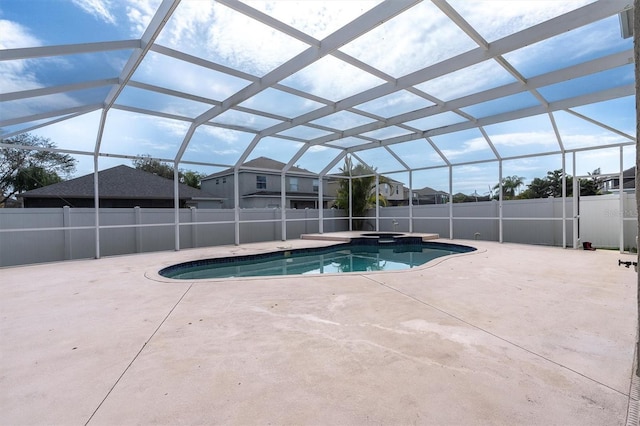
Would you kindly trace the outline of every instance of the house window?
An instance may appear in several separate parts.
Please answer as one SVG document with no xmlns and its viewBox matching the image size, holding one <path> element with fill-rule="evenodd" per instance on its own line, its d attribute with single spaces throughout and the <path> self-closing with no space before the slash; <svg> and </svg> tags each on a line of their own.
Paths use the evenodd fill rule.
<svg viewBox="0 0 640 426">
<path fill-rule="evenodd" d="M 262 175 L 258 175 L 257 177 L 256 175 L 256 188 L 259 189 L 266 189 L 267 187 L 266 180 L 266 176 Z"/>
<path fill-rule="evenodd" d="M 319 180 L 317 179 L 313 179 L 313 190 L 314 192 L 318 192 L 319 190 Z"/>
<path fill-rule="evenodd" d="M 222 183 L 225 184 L 226 182 L 226 177 L 223 177 L 222 179 Z"/>
<path fill-rule="evenodd" d="M 298 178 L 290 178 L 289 181 L 289 190 L 292 191 L 298 191 Z"/>
<path fill-rule="evenodd" d="M 218 179 L 216 179 L 216 184 L 217 186 L 220 182 L 220 180 Z"/>
</svg>

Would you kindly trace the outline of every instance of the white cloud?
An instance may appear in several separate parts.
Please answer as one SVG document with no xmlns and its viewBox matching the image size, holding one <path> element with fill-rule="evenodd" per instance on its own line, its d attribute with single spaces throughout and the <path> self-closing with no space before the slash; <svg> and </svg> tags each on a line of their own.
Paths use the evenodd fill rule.
<svg viewBox="0 0 640 426">
<path fill-rule="evenodd" d="M 490 148 L 485 139 L 481 137 L 477 137 L 468 140 L 461 144 L 458 149 L 446 148 L 441 148 L 440 150 L 448 160 L 455 160 L 460 158 L 461 156 L 484 151 L 490 151 Z M 431 156 L 433 161 L 440 160 L 440 156 L 434 152 Z M 438 147 L 439 143 L 434 136 L 434 142 Z M 489 158 L 494 155 L 491 153 Z"/>
<path fill-rule="evenodd" d="M 479 91 L 486 90 L 516 81 L 511 75 L 493 60 L 488 60 L 480 63 L 426 82 L 419 85 L 417 87 L 438 98 L 447 101 L 471 94 Z"/>
<path fill-rule="evenodd" d="M 115 17 L 111 12 L 112 5 L 110 0 L 71 0 L 75 5 L 79 7 L 85 12 L 93 16 L 98 19 L 110 24 L 114 25 L 118 22 Z"/>
<path fill-rule="evenodd" d="M 562 135 L 563 145 L 568 149 L 583 147 L 587 147 L 604 146 L 613 144 L 629 142 L 629 139 L 623 137 L 611 132 L 599 132 L 597 133 L 574 133 Z"/>
<path fill-rule="evenodd" d="M 328 99 L 336 101 L 383 83 L 384 82 L 376 77 L 331 56 L 326 56 L 283 81 L 283 84 L 292 86 L 303 90 L 307 90 L 316 95 Z"/>
<path fill-rule="evenodd" d="M 16 22 L 0 19 L 0 33 L 3 35 L 0 38 L 0 49 L 8 49 L 28 47 L 34 47 L 42 45 L 41 41 L 30 33 L 29 29 Z"/>
<path fill-rule="evenodd" d="M 42 87 L 37 80 L 35 75 L 32 71 L 28 69 L 28 64 L 26 60 L 15 60 L 13 61 L 0 61 L 0 91 L 5 93 Z M 28 47 L 34 47 L 42 45 L 41 41 L 30 33 L 27 28 L 15 22 L 4 20 L 0 20 L 0 32 L 3 36 L 0 39 L 0 49 L 8 49 Z"/>
<path fill-rule="evenodd" d="M 548 147 L 552 146 L 559 147 L 554 133 L 552 132 L 528 131 L 530 132 L 516 132 L 494 135 L 490 135 L 490 139 L 495 146 L 518 147 L 535 145 L 541 147 Z"/>
<path fill-rule="evenodd" d="M 366 0 L 334 1 L 328 2 L 324 0 L 306 0 L 302 1 L 252 1 L 246 2 L 251 6 L 317 39 L 321 40 L 380 3 L 381 1 Z"/>
<path fill-rule="evenodd" d="M 130 24 L 130 29 L 132 36 L 139 37 L 143 34 L 154 15 L 160 3 L 160 0 L 129 0 L 129 3 L 126 7 L 126 14 Z"/>
<path fill-rule="evenodd" d="M 240 141 L 240 132 L 220 127 L 208 126 L 201 126 L 202 131 L 207 135 L 215 139 L 215 140 L 224 142 L 228 144 L 232 144 Z"/>
<path fill-rule="evenodd" d="M 159 43 L 205 57 L 256 75 L 263 75 L 307 47 L 305 44 L 287 36 L 278 31 L 214 2 L 196 1 L 183 1 L 176 10 L 159 39 Z"/>
<path fill-rule="evenodd" d="M 43 84 L 38 80 L 36 73 L 35 62 L 40 66 L 53 66 L 61 67 L 68 66 L 66 60 L 58 58 L 42 58 L 36 61 L 27 60 L 0 61 L 0 92 L 5 93 L 16 92 L 41 88 Z M 2 118 L 10 118 L 28 116 L 45 111 L 49 111 L 61 108 L 67 108 L 79 105 L 74 99 L 64 94 L 50 95 L 49 96 L 12 101 L 6 105 L 2 114 Z M 29 29 L 15 22 L 4 20 L 0 20 L 0 44 L 0 49 L 8 49 L 39 46 L 44 43 L 32 34 Z"/>
<path fill-rule="evenodd" d="M 546 0 L 524 1 L 487 0 L 485 1 L 450 0 L 451 5 L 489 42 L 496 40 L 565 13 L 594 1 L 595 0 L 574 0 L 568 1 Z"/>
<path fill-rule="evenodd" d="M 438 62 L 475 47 L 472 41 L 430 2 L 424 2 L 412 8 L 407 12 L 395 17 L 374 29 L 343 48 L 341 50 L 395 77 L 400 77 Z"/>
</svg>

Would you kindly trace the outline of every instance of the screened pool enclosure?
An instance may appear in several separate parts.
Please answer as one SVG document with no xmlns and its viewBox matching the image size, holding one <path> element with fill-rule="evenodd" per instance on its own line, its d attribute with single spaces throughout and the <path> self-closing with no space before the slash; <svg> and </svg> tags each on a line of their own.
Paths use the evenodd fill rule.
<svg viewBox="0 0 640 426">
<path fill-rule="evenodd" d="M 287 178 L 307 175 L 321 181 L 349 178 L 343 172 L 346 158 L 371 170 L 377 183 L 391 179 L 407 190 L 399 207 L 375 207 L 367 213 L 369 230 L 440 233 L 445 238 L 477 238 L 519 242 L 515 234 L 552 227 L 554 234 L 549 244 L 576 248 L 585 238 L 580 220 L 594 200 L 579 197 L 579 180 L 597 178 L 607 204 L 590 218 L 615 233 L 615 246 L 622 250 L 635 247 L 636 217 L 634 191 L 624 186 L 624 171 L 635 167 L 635 90 L 631 0 L 511 1 L 467 0 L 308 1 L 164 0 L 106 2 L 77 0 L 66 2 L 7 2 L 0 4 L 0 119 L 1 149 L 32 150 L 10 141 L 25 132 L 51 139 L 57 151 L 78 159 L 76 176 L 93 174 L 95 206 L 100 200 L 98 172 L 145 156 L 174 166 L 175 207 L 158 213 L 154 220 L 113 221 L 102 208 L 61 210 L 59 219 L 31 219 L 38 209 L 1 209 L 0 237 L 5 255 L 24 242 L 46 239 L 50 232 L 83 234 L 83 242 L 72 243 L 90 257 L 112 254 L 103 241 L 116 233 L 171 232 L 171 249 L 210 244 L 242 244 L 263 225 L 275 227 L 264 238 L 287 240 L 303 233 L 352 229 L 354 214 L 322 208 L 295 211 L 287 207 Z M 232 209 L 182 209 L 178 203 L 178 170 L 192 170 L 207 176 L 232 168 L 236 183 L 245 163 L 263 156 L 283 163 L 278 209 L 241 209 L 239 184 L 234 186 Z M 505 198 L 503 184 L 509 176 L 521 179 L 520 193 L 533 181 L 559 169 L 563 183 L 572 176 L 573 188 L 562 185 L 562 196 L 523 203 Z M 446 204 L 419 206 L 417 192 L 428 187 Z M 461 204 L 452 203 L 456 193 L 487 200 Z M 323 206 L 329 188 L 321 184 L 316 188 L 317 206 Z M 57 250 L 69 251 L 71 243 L 64 239 Z"/>
</svg>

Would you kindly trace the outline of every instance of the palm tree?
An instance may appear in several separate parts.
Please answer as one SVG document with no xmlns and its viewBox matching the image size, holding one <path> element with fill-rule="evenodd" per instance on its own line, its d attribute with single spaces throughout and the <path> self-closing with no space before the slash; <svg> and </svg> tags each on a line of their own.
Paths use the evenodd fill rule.
<svg viewBox="0 0 640 426">
<path fill-rule="evenodd" d="M 524 185 L 524 177 L 514 175 L 502 178 L 502 194 L 505 199 L 514 199 L 519 188 Z M 493 189 L 495 190 L 499 190 L 501 184 L 496 184 Z"/>
<path fill-rule="evenodd" d="M 386 198 L 380 194 L 376 197 L 375 170 L 360 164 L 354 167 L 351 157 L 346 157 L 344 165 L 340 170 L 343 176 L 347 176 L 352 177 L 351 206 L 351 217 L 364 217 L 367 210 L 375 207 L 377 198 L 382 206 L 387 206 Z M 339 185 L 335 206 L 340 209 L 349 210 L 349 179 L 341 179 Z M 354 229 L 361 230 L 364 223 L 364 219 L 354 219 Z M 381 175 L 378 182 L 385 182 L 388 180 Z M 362 176 L 355 179 L 354 176 Z"/>
</svg>

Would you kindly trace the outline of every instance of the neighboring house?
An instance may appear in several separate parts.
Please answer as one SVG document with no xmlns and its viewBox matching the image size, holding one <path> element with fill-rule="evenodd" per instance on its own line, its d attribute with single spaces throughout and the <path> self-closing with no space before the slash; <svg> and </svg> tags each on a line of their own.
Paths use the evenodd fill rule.
<svg viewBox="0 0 640 426">
<path fill-rule="evenodd" d="M 281 208 L 281 172 L 286 164 L 266 157 L 260 157 L 244 163 L 238 171 L 239 208 Z M 318 209 L 319 177 L 310 171 L 292 166 L 286 174 L 285 183 L 286 208 L 302 209 L 307 208 Z M 208 193 L 223 199 L 222 208 L 235 208 L 234 184 L 234 169 L 231 168 L 208 176 L 201 180 L 201 188 Z M 326 192 L 326 179 L 323 179 L 323 195 L 322 208 L 326 208 L 331 198 Z"/>
<path fill-rule="evenodd" d="M 99 192 L 99 207 L 104 208 L 129 208 L 138 206 L 144 208 L 174 208 L 174 181 L 124 165 L 114 167 L 98 172 Z M 25 208 L 64 207 L 94 207 L 94 173 L 29 191 L 18 195 L 22 201 Z M 219 208 L 223 201 L 203 191 L 183 184 L 179 184 L 179 207 Z"/>
<path fill-rule="evenodd" d="M 602 178 L 599 182 L 599 188 L 602 193 L 617 191 L 619 190 L 620 181 L 619 176 L 610 176 Z M 635 180 L 636 168 L 632 167 L 628 169 L 623 171 L 623 192 L 635 192 Z"/>
<path fill-rule="evenodd" d="M 413 205 L 432 204 L 446 204 L 449 199 L 449 194 L 445 192 L 436 190 L 429 187 L 425 187 L 421 189 L 417 189 L 413 190 Z"/>
<path fill-rule="evenodd" d="M 385 197 L 387 201 L 387 205 L 394 206 L 407 205 L 408 189 L 405 188 L 403 183 L 396 181 L 392 179 L 386 178 L 386 182 L 379 183 L 379 190 L 381 195 Z"/>
</svg>

